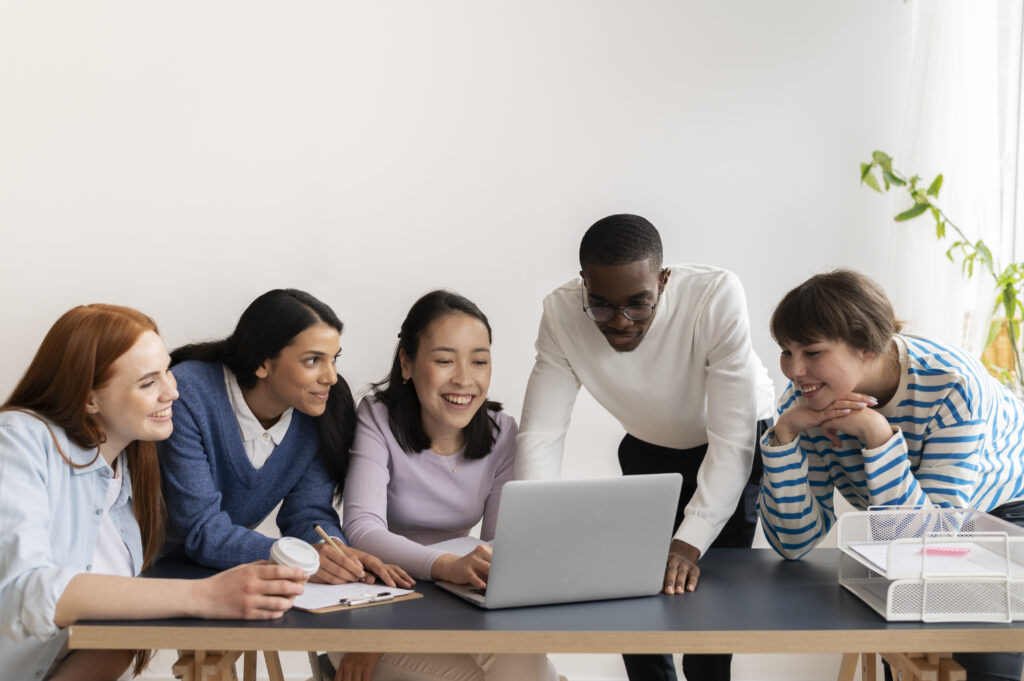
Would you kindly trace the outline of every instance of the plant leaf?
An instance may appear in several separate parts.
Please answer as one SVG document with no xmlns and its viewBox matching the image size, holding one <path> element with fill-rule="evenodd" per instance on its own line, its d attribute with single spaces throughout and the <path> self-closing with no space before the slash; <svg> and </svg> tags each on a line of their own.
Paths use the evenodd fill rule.
<svg viewBox="0 0 1024 681">
<path fill-rule="evenodd" d="M 906 182 L 891 172 L 887 170 L 883 170 L 883 176 L 885 180 L 895 186 L 905 186 Z"/>
<path fill-rule="evenodd" d="M 893 158 L 884 152 L 875 150 L 872 155 L 873 161 L 877 164 L 884 170 L 891 172 L 892 170 L 892 164 Z"/>
<path fill-rule="evenodd" d="M 864 182 L 865 178 L 871 171 L 873 167 L 873 164 L 861 163 L 861 181 Z"/>
<path fill-rule="evenodd" d="M 989 329 L 985 345 L 986 348 L 992 344 L 997 336 L 1003 325 L 1003 320 L 991 320 Z"/>
<path fill-rule="evenodd" d="M 877 192 L 882 193 L 881 188 L 874 174 L 869 170 L 868 174 L 861 179 L 866 184 L 871 188 Z"/>
<path fill-rule="evenodd" d="M 994 272 L 993 258 L 990 250 L 984 242 L 983 240 L 978 240 L 975 245 L 976 252 L 980 254 L 989 271 Z"/>
<path fill-rule="evenodd" d="M 928 209 L 929 205 L 926 203 L 916 203 L 913 207 L 896 215 L 894 219 L 896 222 L 900 222 L 912 219 L 922 214 Z"/>
<path fill-rule="evenodd" d="M 937 198 L 943 182 L 943 176 L 940 172 L 936 177 L 928 188 L 926 193 L 930 196 Z"/>
<path fill-rule="evenodd" d="M 940 218 L 936 223 L 936 234 L 937 238 L 941 240 L 945 237 L 945 229 L 946 225 Z"/>
</svg>

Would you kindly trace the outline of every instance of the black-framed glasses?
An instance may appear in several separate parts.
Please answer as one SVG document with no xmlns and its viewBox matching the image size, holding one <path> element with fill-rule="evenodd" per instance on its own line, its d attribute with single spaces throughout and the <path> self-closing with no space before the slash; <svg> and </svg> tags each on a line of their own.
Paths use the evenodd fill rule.
<svg viewBox="0 0 1024 681">
<path fill-rule="evenodd" d="M 606 323 L 611 321 L 621 312 L 628 320 L 636 322 L 644 321 L 652 317 L 658 304 L 634 304 L 622 306 L 616 306 L 605 304 L 587 306 L 587 292 L 584 286 L 583 293 L 583 309 L 588 317 L 592 320 L 599 323 Z"/>
</svg>

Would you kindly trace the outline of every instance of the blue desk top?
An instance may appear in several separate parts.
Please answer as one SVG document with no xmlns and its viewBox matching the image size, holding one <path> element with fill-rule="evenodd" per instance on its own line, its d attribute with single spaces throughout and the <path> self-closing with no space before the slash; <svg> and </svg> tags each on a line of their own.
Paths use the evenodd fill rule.
<svg viewBox="0 0 1024 681">
<path fill-rule="evenodd" d="M 123 627 L 122 635 L 151 628 L 186 628 L 195 633 L 208 630 L 250 631 L 254 640 L 266 642 L 270 632 L 311 635 L 311 640 L 358 630 L 379 640 L 393 632 L 502 632 L 509 637 L 521 632 L 545 632 L 552 643 L 549 652 L 588 652 L 598 647 L 561 634 L 592 636 L 607 648 L 621 637 L 623 650 L 640 651 L 672 641 L 674 650 L 773 652 L 776 646 L 762 634 L 770 631 L 772 640 L 800 639 L 798 649 L 816 652 L 896 649 L 951 650 L 941 638 L 977 650 L 987 649 L 985 641 L 999 630 L 1017 647 L 1024 650 L 1024 623 L 889 623 L 837 583 L 838 549 L 814 550 L 801 561 L 785 561 L 768 549 L 713 549 L 701 560 L 702 578 L 694 593 L 488 611 L 475 607 L 425 582 L 414 587 L 425 596 L 417 600 L 325 614 L 290 611 L 281 619 L 267 622 L 209 621 L 191 619 L 120 622 L 81 622 L 72 628 L 72 644 L 77 630 Z M 150 571 L 150 576 L 195 578 L 211 574 L 210 570 L 179 560 L 163 560 Z M 726 634 L 737 642 L 734 647 L 720 641 Z M 445 642 L 458 636 L 448 634 L 433 640 Z M 530 639 L 529 647 L 536 648 L 544 644 Z M 301 645 L 291 648 L 283 642 L 279 649 L 303 649 Z M 846 643 L 854 635 L 863 643 Z M 485 642 L 474 647 L 486 651 Z M 373 647 L 347 648 L 369 650 Z"/>
</svg>

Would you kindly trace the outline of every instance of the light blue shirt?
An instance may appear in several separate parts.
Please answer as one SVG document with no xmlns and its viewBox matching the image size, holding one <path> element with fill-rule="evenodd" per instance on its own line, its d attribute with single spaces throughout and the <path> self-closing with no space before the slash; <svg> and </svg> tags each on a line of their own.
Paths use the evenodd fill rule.
<svg viewBox="0 0 1024 681">
<path fill-rule="evenodd" d="M 70 580 L 78 574 L 91 571 L 100 521 L 103 514 L 109 482 L 115 472 L 94 449 L 84 449 L 70 441 L 63 428 L 20 411 L 0 412 L 0 661 L 0 681 L 44 679 L 66 639 L 66 631 L 54 625 L 56 604 Z M 122 452 L 120 463 L 123 479 L 121 494 L 109 513 L 129 549 L 136 575 L 142 564 L 141 534 L 134 516 L 129 472 Z M 74 468 L 61 455 L 58 446 L 70 460 L 83 468 Z"/>
</svg>

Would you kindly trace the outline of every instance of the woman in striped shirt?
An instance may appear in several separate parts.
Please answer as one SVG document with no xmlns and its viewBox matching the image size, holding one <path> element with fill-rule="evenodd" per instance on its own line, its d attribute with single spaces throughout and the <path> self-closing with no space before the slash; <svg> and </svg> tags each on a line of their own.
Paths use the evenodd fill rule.
<svg viewBox="0 0 1024 681">
<path fill-rule="evenodd" d="M 858 510 L 877 505 L 927 505 L 978 509 L 1024 526 L 1024 406 L 990 375 L 977 359 L 954 346 L 901 333 L 889 300 L 878 286 L 857 272 L 841 270 L 814 276 L 785 295 L 771 318 L 771 333 L 781 348 L 781 370 L 791 382 L 780 399 L 775 426 L 766 432 L 762 444 L 765 478 L 758 506 L 766 536 L 777 552 L 789 559 L 799 558 L 824 538 L 834 522 L 833 493 L 836 489 Z M 1021 656 L 981 675 L 971 674 L 974 658 L 996 659 L 1001 653 L 962 658 L 971 679 L 1021 678 Z"/>
</svg>

